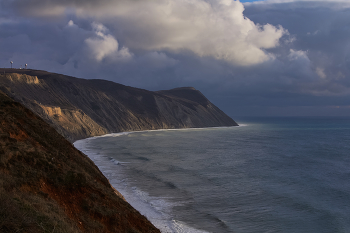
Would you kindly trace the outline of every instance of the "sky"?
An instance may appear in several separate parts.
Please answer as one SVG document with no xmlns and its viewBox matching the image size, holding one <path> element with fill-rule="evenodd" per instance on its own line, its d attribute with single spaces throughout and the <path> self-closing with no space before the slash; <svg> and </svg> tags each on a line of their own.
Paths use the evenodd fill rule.
<svg viewBox="0 0 350 233">
<path fill-rule="evenodd" d="M 154 91 L 186 86 L 192 86 L 199 90 L 212 102 L 233 118 L 243 116 L 350 116 L 350 0 L 269 0 L 248 2 L 229 0 L 25 0 L 0 0 L 0 67 L 10 67 L 10 61 L 14 62 L 12 67 L 19 68 L 28 63 L 28 68 L 45 70 L 87 79 L 104 79 L 131 86 Z"/>
</svg>

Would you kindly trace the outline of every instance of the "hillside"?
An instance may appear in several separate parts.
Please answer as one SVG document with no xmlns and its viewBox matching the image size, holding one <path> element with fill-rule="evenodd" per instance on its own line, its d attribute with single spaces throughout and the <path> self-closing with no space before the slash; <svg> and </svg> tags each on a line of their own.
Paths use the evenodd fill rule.
<svg viewBox="0 0 350 233">
<path fill-rule="evenodd" d="M 94 80 L 86 80 L 44 71 L 17 69 L 0 69 L 0 89 L 10 97 L 23 104 L 41 117 L 50 124 L 62 135 L 71 142 L 80 139 L 114 132 L 172 128 L 188 128 L 222 126 L 234 126 L 238 124 L 219 109 L 197 90 L 193 88 L 179 88 L 171 90 L 154 92 L 126 86 L 112 82 L 98 79 Z"/>
<path fill-rule="evenodd" d="M 160 232 L 148 220 L 126 202 L 120 194 L 112 188 L 108 181 L 88 157 L 77 150 L 66 140 L 44 121 L 25 107 L 9 98 L 0 91 L 0 223 L 0 232 L 118 232 Z"/>
</svg>

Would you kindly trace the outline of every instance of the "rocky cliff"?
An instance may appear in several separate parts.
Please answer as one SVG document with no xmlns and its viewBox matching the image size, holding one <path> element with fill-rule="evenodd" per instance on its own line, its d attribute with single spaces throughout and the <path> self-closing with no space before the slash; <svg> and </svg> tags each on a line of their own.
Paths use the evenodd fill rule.
<svg viewBox="0 0 350 233">
<path fill-rule="evenodd" d="M 179 88 L 171 90 L 154 92 L 126 86 L 109 81 L 101 80 L 87 80 L 43 71 L 18 69 L 0 69 L 0 89 L 10 97 L 23 104 L 41 117 L 55 128 L 61 134 L 71 142 L 80 139 L 114 132 L 172 128 L 186 128 L 224 126 L 234 126 L 238 124 L 215 106 L 197 90 L 193 88 Z"/>
<path fill-rule="evenodd" d="M 115 232 L 160 232 L 146 218 L 128 204 L 118 192 L 112 188 L 108 181 L 90 159 L 76 149 L 54 129 L 35 114 L 19 103 L 12 100 L 0 91 L 0 232 L 8 233 L 19 232 Z M 42 85 L 41 81 L 31 76 L 25 76 L 27 85 Z M 62 114 L 58 108 L 52 107 L 48 110 L 48 115 Z M 14 79 L 20 78 L 23 82 L 23 76 L 14 75 L 10 77 Z M 37 106 L 47 106 L 42 103 Z M 39 88 L 45 88 L 44 84 Z"/>
</svg>

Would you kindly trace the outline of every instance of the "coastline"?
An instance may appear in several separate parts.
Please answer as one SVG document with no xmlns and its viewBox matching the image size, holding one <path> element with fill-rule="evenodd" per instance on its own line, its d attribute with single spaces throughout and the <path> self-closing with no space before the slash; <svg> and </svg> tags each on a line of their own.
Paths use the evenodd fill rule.
<svg viewBox="0 0 350 233">
<path fill-rule="evenodd" d="M 126 176 L 120 177 L 120 173 L 117 176 L 116 171 L 114 171 L 119 169 L 118 165 L 122 164 L 121 163 L 105 156 L 88 149 L 89 140 L 90 141 L 98 137 L 92 137 L 91 138 L 79 140 L 74 143 L 75 148 L 82 152 L 90 158 L 101 171 L 105 177 L 109 180 L 110 184 L 120 193 L 122 194 L 126 201 L 143 215 L 154 225 L 162 232 L 174 232 L 172 231 L 168 231 L 169 227 L 168 225 L 157 220 L 162 218 L 161 214 L 154 209 L 148 207 L 142 200 L 138 198 L 127 190 Z M 110 169 L 111 166 L 116 166 L 114 170 Z M 119 136 L 127 134 L 121 133 Z M 104 136 L 97 136 L 102 137 Z"/>
<path fill-rule="evenodd" d="M 171 129 L 148 130 L 140 131 L 135 131 L 115 133 L 92 137 L 75 141 L 73 144 L 76 148 L 89 157 L 101 171 L 109 181 L 114 188 L 123 195 L 127 202 L 131 205 L 143 215 L 156 227 L 163 233 L 178 233 L 182 232 L 191 233 L 209 233 L 205 231 L 192 228 L 186 225 L 186 223 L 175 220 L 170 214 L 171 209 L 174 204 L 170 203 L 164 198 L 158 198 L 150 196 L 145 192 L 135 187 L 131 187 L 127 180 L 133 177 L 127 177 L 123 171 L 124 162 L 116 160 L 100 153 L 89 148 L 89 142 L 97 138 L 106 137 L 116 137 L 123 136 L 134 133 L 150 132 L 155 131 L 191 130 L 201 130 L 217 128 L 224 128 L 237 127 L 235 126 L 229 126 L 227 127 L 217 127 L 195 128 Z"/>
<path fill-rule="evenodd" d="M 224 128 L 239 127 L 243 127 L 248 125 L 246 124 L 239 124 L 241 125 L 233 126 L 227 126 L 209 127 L 190 128 L 185 128 L 167 129 L 163 129 L 145 130 L 133 131 L 129 131 L 114 133 L 110 133 L 98 136 L 89 137 L 82 139 L 77 140 L 72 143 L 74 146 L 77 142 L 89 139 L 91 139 L 105 137 L 116 137 L 126 135 L 133 133 L 151 132 L 160 131 L 169 131 L 194 130 L 216 129 Z"/>
</svg>

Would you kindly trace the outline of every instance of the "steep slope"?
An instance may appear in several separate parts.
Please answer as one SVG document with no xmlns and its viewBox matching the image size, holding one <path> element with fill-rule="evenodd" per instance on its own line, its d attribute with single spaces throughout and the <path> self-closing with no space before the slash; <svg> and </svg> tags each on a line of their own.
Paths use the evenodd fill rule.
<svg viewBox="0 0 350 233">
<path fill-rule="evenodd" d="M 0 232 L 144 232 L 160 232 L 147 219 L 129 205 L 117 191 L 113 189 L 107 180 L 89 158 L 77 150 L 66 140 L 45 122 L 32 112 L 0 92 Z"/>
<path fill-rule="evenodd" d="M 130 87 L 104 80 L 86 80 L 43 71 L 16 69 L 0 69 L 0 89 L 10 97 L 20 102 L 35 112 L 51 125 L 61 134 L 70 141 L 114 132 L 170 128 L 207 127 L 216 126 L 233 126 L 238 125 L 234 121 L 215 106 L 198 91 L 193 88 L 183 88 L 166 91 L 153 92 L 141 89 Z"/>
</svg>

